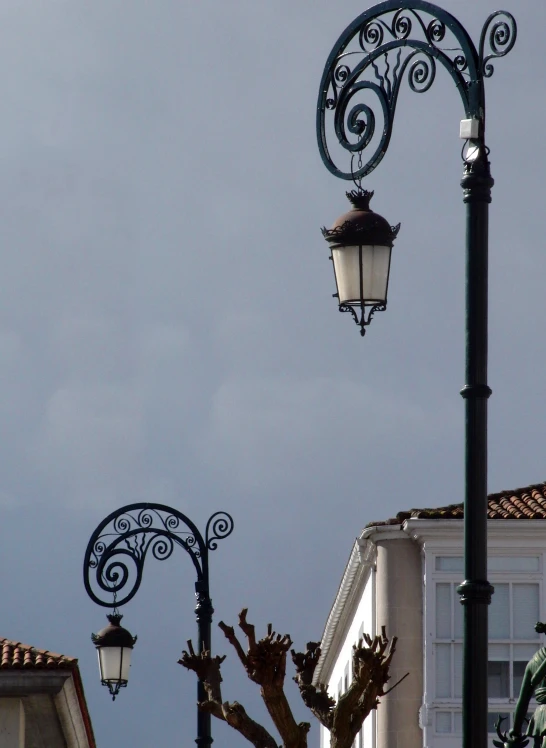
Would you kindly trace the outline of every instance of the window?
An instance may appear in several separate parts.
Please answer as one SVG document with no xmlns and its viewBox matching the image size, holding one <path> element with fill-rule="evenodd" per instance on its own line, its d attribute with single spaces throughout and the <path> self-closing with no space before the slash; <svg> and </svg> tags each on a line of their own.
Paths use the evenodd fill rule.
<svg viewBox="0 0 546 748">
<path fill-rule="evenodd" d="M 337 700 L 348 690 L 350 683 L 351 669 L 350 662 L 347 662 L 345 666 L 343 675 L 340 679 L 338 683 L 337 692 Z"/>
<path fill-rule="evenodd" d="M 539 635 L 534 631 L 534 626 L 539 617 L 539 583 L 502 582 L 494 584 L 495 590 L 489 612 L 489 645 L 488 686 L 490 699 L 517 699 L 519 692 L 526 664 L 536 651 L 539 645 Z"/>
<path fill-rule="evenodd" d="M 488 681 L 489 696 L 488 729 L 490 740 L 495 738 L 495 726 L 500 714 L 504 719 L 500 727 L 503 732 L 512 727 L 513 713 L 527 663 L 541 644 L 541 638 L 534 630 L 535 623 L 543 617 L 542 591 L 543 556 L 538 554 L 524 556 L 510 555 L 508 550 L 505 555 L 488 557 L 488 576 L 495 590 L 489 610 Z M 461 555 L 451 554 L 427 559 L 425 584 L 426 594 L 426 626 L 425 683 L 430 719 L 425 728 L 433 734 L 424 743 L 433 746 L 453 746 L 462 734 L 462 676 L 463 622 L 464 610 L 456 590 L 464 576 L 463 559 Z M 433 565 L 429 576 L 430 560 Z"/>
<path fill-rule="evenodd" d="M 450 582 L 441 582 L 436 584 L 436 619 L 435 623 L 436 631 L 435 657 L 436 661 L 436 697 L 441 699 L 458 698 L 462 697 L 462 637 L 463 633 L 462 610 L 456 591 L 457 584 Z"/>
<path fill-rule="evenodd" d="M 462 711 L 451 711 L 443 710 L 441 711 L 437 711 L 435 715 L 435 732 L 439 734 L 451 734 L 462 735 Z"/>
<path fill-rule="evenodd" d="M 540 643 L 539 635 L 534 630 L 535 622 L 540 619 L 539 582 L 511 581 L 507 582 L 494 582 L 495 591 L 489 611 L 489 645 L 488 686 L 490 699 L 516 700 L 518 696 L 526 664 L 536 651 Z M 435 695 L 437 699 L 445 700 L 460 699 L 462 695 L 462 661 L 463 611 L 456 589 L 459 582 L 447 581 L 438 581 L 435 585 L 434 627 Z M 539 559 L 535 557 L 492 557 L 489 565 L 501 569 L 508 568 L 519 571 L 537 570 Z M 456 567 L 460 557 L 436 557 L 436 570 L 451 571 Z M 438 712 L 444 722 L 435 724 L 437 732 L 453 732 L 453 718 L 447 730 L 448 712 Z"/>
<path fill-rule="evenodd" d="M 463 572 L 463 556 L 438 556 L 435 561 L 435 565 L 436 571 L 444 571 Z"/>
<path fill-rule="evenodd" d="M 488 559 L 488 573 L 503 572 L 538 572 L 540 569 L 540 560 L 539 556 L 490 556 Z M 435 571 L 458 572 L 463 573 L 464 565 L 462 556 L 437 556 L 435 560 Z"/>
<path fill-rule="evenodd" d="M 540 567 L 540 560 L 538 556 L 491 556 L 488 560 L 488 572 L 538 572 Z"/>
</svg>

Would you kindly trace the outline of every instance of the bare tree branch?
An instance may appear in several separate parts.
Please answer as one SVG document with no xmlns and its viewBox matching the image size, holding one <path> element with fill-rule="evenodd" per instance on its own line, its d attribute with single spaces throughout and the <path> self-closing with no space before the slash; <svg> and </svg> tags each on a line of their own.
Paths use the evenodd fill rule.
<svg viewBox="0 0 546 748">
<path fill-rule="evenodd" d="M 222 703 L 221 686 L 222 679 L 220 667 L 226 657 L 222 656 L 211 657 L 210 652 L 204 649 L 199 655 L 195 653 L 191 640 L 188 641 L 188 651 L 184 650 L 178 663 L 197 674 L 198 678 L 203 684 L 210 702 Z"/>
<path fill-rule="evenodd" d="M 257 748 L 278 748 L 277 742 L 264 727 L 250 718 L 242 705 L 237 702 L 230 703 L 226 702 L 221 705 L 221 719 L 225 720 L 231 727 L 237 731 L 253 745 Z M 214 704 L 213 709 L 209 706 L 211 702 L 205 702 L 199 705 L 204 711 L 208 711 L 218 717 L 216 710 L 218 705 Z"/>
<path fill-rule="evenodd" d="M 292 659 L 296 669 L 296 675 L 294 679 L 298 686 L 302 700 L 324 727 L 330 729 L 332 721 L 333 710 L 337 702 L 329 695 L 325 684 L 312 685 L 313 676 L 321 654 L 321 648 L 317 642 L 308 642 L 306 653 L 298 653 L 293 650 L 291 651 Z"/>
<path fill-rule="evenodd" d="M 208 713 L 212 715 L 218 719 L 222 721 L 226 721 L 223 710 L 223 704 L 218 702 L 209 700 L 204 702 L 198 702 L 198 706 L 201 711 Z"/>
<path fill-rule="evenodd" d="M 384 690 L 390 678 L 389 668 L 396 649 L 397 638 L 388 639 L 384 626 L 381 633 L 373 638 L 365 634 L 353 648 L 353 676 L 351 684 L 337 702 L 329 694 L 325 684 L 313 685 L 313 679 L 321 654 L 320 644 L 310 641 L 304 653 L 291 651 L 292 659 L 296 669 L 295 681 L 305 704 L 330 732 L 330 748 L 351 748 L 365 718 L 379 703 L 379 699 L 391 691 L 406 678 L 407 674 L 389 689 Z M 287 654 L 292 644 L 290 636 L 275 633 L 269 623 L 266 636 L 257 641 L 254 627 L 247 619 L 247 609 L 243 609 L 239 615 L 239 625 L 247 640 L 246 653 L 236 636 L 233 628 L 221 622 L 219 626 L 237 654 L 250 679 L 260 686 L 262 699 L 283 741 L 282 748 L 307 748 L 307 735 L 311 725 L 296 722 L 284 691 Z M 226 722 L 257 748 L 278 748 L 276 741 L 264 727 L 250 718 L 242 705 L 237 702 L 222 702 L 221 685 L 221 665 L 226 657 L 213 656 L 207 651 L 196 654 L 190 640 L 187 651 L 182 653 L 179 663 L 196 673 L 204 686 L 208 700 L 199 704 L 199 708 Z"/>
<path fill-rule="evenodd" d="M 239 614 L 239 626 L 247 638 L 249 644 L 249 648 L 253 648 L 256 644 L 255 633 L 255 627 L 247 622 L 246 618 L 248 610 L 247 608 L 243 608 Z"/>
<path fill-rule="evenodd" d="M 359 640 L 358 644 L 353 647 L 353 680 L 346 693 L 341 696 L 334 711 L 331 730 L 331 748 L 350 748 L 370 711 L 376 708 L 379 703 L 379 698 L 386 694 L 384 688 L 390 677 L 389 667 L 396 648 L 397 638 L 388 639 L 385 627 L 381 627 L 381 634 L 372 639 L 368 636 L 367 641 Z"/>
<path fill-rule="evenodd" d="M 397 681 L 394 685 L 385 691 L 384 691 L 382 695 L 384 696 L 394 690 L 397 686 L 401 684 L 403 680 L 411 674 L 408 672 Z"/>
<path fill-rule="evenodd" d="M 293 643 L 289 635 L 278 635 L 274 632 L 271 624 L 268 625 L 266 637 L 256 641 L 255 627 L 247 621 L 247 609 L 243 609 L 239 615 L 239 625 L 247 638 L 248 648 L 245 657 L 246 662 L 245 667 L 248 677 L 254 682 L 261 686 L 261 696 L 274 724 L 282 739 L 285 748 L 306 748 L 306 736 L 310 728 L 309 723 L 296 723 L 284 691 L 284 682 L 286 670 L 286 661 L 287 653 Z"/>
<path fill-rule="evenodd" d="M 222 703 L 221 688 L 220 684 L 222 680 L 220 668 L 226 656 L 211 657 L 210 652 L 205 650 L 199 654 L 195 653 L 192 642 L 188 640 L 188 651 L 184 650 L 181 659 L 177 662 L 187 668 L 194 671 L 204 686 L 208 700 L 198 704 L 200 709 L 211 714 L 218 719 L 226 722 L 257 748 L 278 748 L 277 742 L 264 727 L 250 718 L 242 705 L 237 702 L 230 703 L 226 702 Z"/>
<path fill-rule="evenodd" d="M 218 625 L 223 632 L 226 638 L 233 647 L 234 647 L 241 662 L 246 670 L 247 664 L 246 655 L 242 647 L 235 634 L 234 628 L 226 625 L 223 621 L 220 621 Z"/>
</svg>

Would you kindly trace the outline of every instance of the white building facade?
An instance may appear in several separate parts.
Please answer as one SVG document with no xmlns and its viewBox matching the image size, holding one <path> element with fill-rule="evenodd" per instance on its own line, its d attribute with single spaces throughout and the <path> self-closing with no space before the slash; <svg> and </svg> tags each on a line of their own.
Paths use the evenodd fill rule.
<svg viewBox="0 0 546 748">
<path fill-rule="evenodd" d="M 324 630 L 321 659 L 314 680 L 328 684 L 329 692 L 337 698 L 351 680 L 352 647 L 365 632 L 375 636 L 384 625 L 388 636 L 399 637 L 391 671 L 391 685 L 410 672 L 409 676 L 387 696 L 365 722 L 354 748 L 454 748 L 461 745 L 462 661 L 462 610 L 456 590 L 463 578 L 463 522 L 462 504 L 438 509 L 404 511 L 392 520 L 367 526 L 355 543 Z M 509 728 L 526 663 L 544 641 L 534 630 L 535 622 L 546 619 L 544 576 L 546 558 L 546 483 L 489 496 L 488 547 L 488 578 L 496 590 L 489 611 L 489 721 L 491 742 L 498 714 L 504 715 L 503 730 Z M 327 730 L 321 729 L 321 748 L 329 746 Z"/>
</svg>

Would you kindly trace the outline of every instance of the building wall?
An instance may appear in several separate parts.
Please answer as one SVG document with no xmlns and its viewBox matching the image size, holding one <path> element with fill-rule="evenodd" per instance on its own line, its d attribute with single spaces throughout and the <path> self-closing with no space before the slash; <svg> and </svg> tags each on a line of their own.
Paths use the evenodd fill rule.
<svg viewBox="0 0 546 748">
<path fill-rule="evenodd" d="M 377 748 L 422 748 L 423 742 L 422 730 L 419 726 L 419 711 L 422 704 L 423 684 L 423 577 L 420 547 L 407 537 L 396 539 L 377 539 L 376 610 L 376 628 L 378 633 L 384 625 L 388 637 L 397 636 L 398 640 L 395 654 L 391 668 L 391 680 L 389 685 L 394 685 L 408 672 L 408 677 L 389 694 L 382 698 L 377 713 Z"/>
<path fill-rule="evenodd" d="M 0 698 L 0 745 L 3 748 L 25 748 L 25 718 L 22 700 L 19 698 Z"/>
<path fill-rule="evenodd" d="M 346 689 L 352 678 L 352 649 L 364 632 L 371 636 L 375 636 L 375 574 L 373 568 L 368 568 L 353 617 L 349 620 L 338 656 L 327 684 L 329 693 L 337 699 Z M 375 712 L 373 712 L 364 723 L 355 748 L 373 748 L 374 744 L 375 720 Z M 321 726 L 321 748 L 329 748 L 329 732 Z"/>
<path fill-rule="evenodd" d="M 496 520 L 488 522 L 488 579 L 496 589 L 489 610 L 489 746 L 493 748 L 494 724 L 499 714 L 506 715 L 502 730 L 509 729 L 525 664 L 545 638 L 536 634 L 534 624 L 536 619 L 544 620 L 546 612 L 543 588 L 544 572 L 546 565 L 546 528 L 543 521 Z M 463 577 L 463 542 L 462 521 L 408 521 L 406 529 L 424 550 L 426 587 L 424 623 L 425 641 L 425 673 L 421 722 L 424 728 L 423 745 L 429 748 L 459 748 L 462 740 L 462 622 L 463 612 L 456 589 Z"/>
<path fill-rule="evenodd" d="M 399 639 L 391 670 L 391 684 L 396 683 L 407 671 L 411 674 L 392 693 L 383 698 L 377 711 L 367 720 L 354 748 L 460 748 L 462 736 L 462 611 L 456 589 L 462 579 L 463 529 L 461 520 L 409 519 L 400 526 L 381 526 L 365 530 L 358 543 L 366 552 L 369 573 L 356 583 L 352 556 L 339 592 L 325 650 L 325 671 L 330 693 L 336 697 L 350 679 L 351 648 L 358 638 L 361 625 L 373 636 L 385 625 L 388 637 L 395 635 Z M 502 729 L 509 729 L 525 664 L 545 639 L 533 630 L 536 619 L 546 621 L 546 590 L 543 585 L 546 568 L 546 521 L 512 520 L 491 520 L 488 524 L 489 580 L 496 589 L 489 612 L 489 745 L 493 748 L 494 724 L 498 714 L 507 715 Z M 328 748 L 327 731 L 321 730 L 321 748 Z M 529 705 L 532 712 L 536 702 Z"/>
</svg>

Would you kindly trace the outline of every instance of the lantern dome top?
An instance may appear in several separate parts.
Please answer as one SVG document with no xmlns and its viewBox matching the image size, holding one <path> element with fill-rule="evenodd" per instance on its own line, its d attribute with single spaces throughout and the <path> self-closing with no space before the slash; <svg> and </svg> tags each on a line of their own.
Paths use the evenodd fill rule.
<svg viewBox="0 0 546 748">
<path fill-rule="evenodd" d="M 331 229 L 322 228 L 322 234 L 331 245 L 369 245 L 392 246 L 401 225 L 391 226 L 386 219 L 371 210 L 369 204 L 374 192 L 362 190 L 354 190 L 345 193 L 352 205 L 352 209 L 346 212 L 335 221 Z"/>
<path fill-rule="evenodd" d="M 96 634 L 91 635 L 92 640 L 96 647 L 122 647 L 133 648 L 137 640 L 137 636 L 133 636 L 129 631 L 120 625 L 121 620 L 123 617 L 119 612 L 107 615 L 109 624 Z"/>
</svg>

